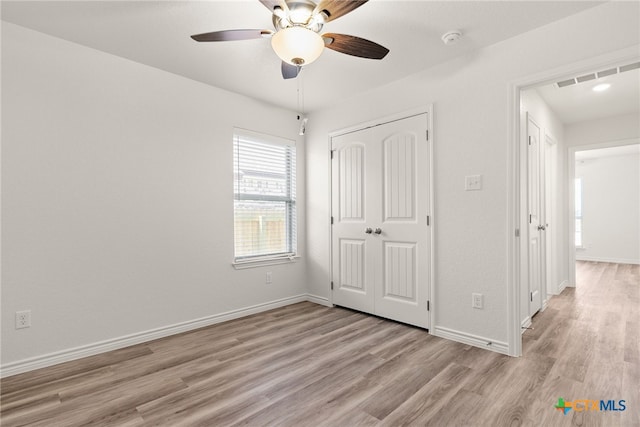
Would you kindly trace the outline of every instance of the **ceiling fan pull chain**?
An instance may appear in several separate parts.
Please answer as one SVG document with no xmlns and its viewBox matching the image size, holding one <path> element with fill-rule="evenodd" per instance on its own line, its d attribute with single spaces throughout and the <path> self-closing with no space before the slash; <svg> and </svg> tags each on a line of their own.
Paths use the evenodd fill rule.
<svg viewBox="0 0 640 427">
<path fill-rule="evenodd" d="M 305 113 L 304 94 L 304 72 L 303 74 L 301 69 L 300 71 L 302 72 L 299 75 L 299 84 L 301 88 L 300 92 L 301 94 L 302 114 L 304 117 Z"/>
<path fill-rule="evenodd" d="M 300 89 L 300 80 L 298 77 L 297 82 L 297 107 L 298 115 L 299 119 L 302 114 L 301 108 Z"/>
</svg>

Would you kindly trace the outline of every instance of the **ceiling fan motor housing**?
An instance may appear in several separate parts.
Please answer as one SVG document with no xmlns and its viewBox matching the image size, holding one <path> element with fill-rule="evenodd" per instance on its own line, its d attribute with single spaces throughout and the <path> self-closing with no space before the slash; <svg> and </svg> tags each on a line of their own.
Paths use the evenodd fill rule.
<svg viewBox="0 0 640 427">
<path fill-rule="evenodd" d="M 307 0 L 287 2 L 288 13 L 284 11 L 279 7 L 275 8 L 272 20 L 274 27 L 277 31 L 294 26 L 302 26 L 317 33 L 321 30 L 328 14 L 324 11 L 319 12 L 314 15 L 316 4 Z"/>
</svg>

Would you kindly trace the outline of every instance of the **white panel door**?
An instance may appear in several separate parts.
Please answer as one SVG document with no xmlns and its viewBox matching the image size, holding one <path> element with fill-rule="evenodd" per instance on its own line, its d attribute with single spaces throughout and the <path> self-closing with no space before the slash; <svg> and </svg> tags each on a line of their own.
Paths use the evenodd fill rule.
<svg viewBox="0 0 640 427">
<path fill-rule="evenodd" d="M 543 267 L 543 257 L 542 232 L 544 228 L 543 221 L 541 185 L 542 180 L 541 151 L 541 132 L 539 126 L 527 115 L 528 163 L 528 210 L 529 216 L 528 239 L 529 277 L 529 315 L 531 316 L 541 309 L 542 301 L 542 280 L 544 280 Z"/>
<path fill-rule="evenodd" d="M 374 253 L 370 246 L 375 242 L 370 238 L 373 230 L 367 230 L 367 224 L 371 222 L 370 217 L 371 213 L 379 203 L 374 199 L 378 197 L 375 191 L 369 191 L 368 179 L 374 168 L 372 160 L 374 150 L 368 142 L 371 133 L 369 129 L 332 138 L 332 224 L 333 303 L 339 305 L 371 313 L 374 309 L 373 301 L 374 295 L 374 274 L 372 270 L 374 263 Z"/>
<path fill-rule="evenodd" d="M 332 168 L 333 192 L 333 259 L 334 303 L 425 328 L 429 327 L 428 311 L 430 268 L 430 229 L 428 222 L 430 194 L 430 164 L 428 144 L 426 139 L 427 119 L 426 114 L 395 121 L 364 130 L 332 138 L 333 160 Z"/>
<path fill-rule="evenodd" d="M 427 125 L 426 114 L 376 127 L 373 137 L 373 142 L 380 147 L 378 151 L 382 157 L 378 167 L 381 177 L 381 209 L 376 212 L 377 217 L 373 229 L 379 228 L 380 234 L 375 236 L 376 254 L 380 255 L 375 267 L 375 274 L 380 283 L 376 286 L 375 313 L 384 317 L 427 328 L 429 318 L 427 308 L 429 296 L 430 257 L 428 216 L 430 196 L 429 169 L 430 162 L 426 135 Z"/>
</svg>

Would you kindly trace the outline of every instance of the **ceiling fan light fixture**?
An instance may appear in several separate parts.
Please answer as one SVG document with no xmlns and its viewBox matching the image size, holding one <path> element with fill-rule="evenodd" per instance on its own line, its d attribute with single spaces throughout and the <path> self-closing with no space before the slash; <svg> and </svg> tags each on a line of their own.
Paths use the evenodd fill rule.
<svg viewBox="0 0 640 427">
<path fill-rule="evenodd" d="M 296 66 L 308 65 L 317 59 L 321 54 L 325 46 L 323 39 L 318 33 L 301 26 L 295 26 L 282 29 L 275 33 L 271 39 L 272 47 L 275 52 L 283 61 Z"/>
<path fill-rule="evenodd" d="M 323 11 L 320 12 L 315 14 L 311 17 L 307 26 L 311 28 L 311 27 L 316 26 L 320 26 L 320 29 L 326 22 L 327 17 L 328 19 L 328 15 Z"/>
<path fill-rule="evenodd" d="M 280 19 L 287 19 L 287 15 L 285 11 L 279 6 L 275 6 L 273 10 L 273 14 Z"/>
</svg>

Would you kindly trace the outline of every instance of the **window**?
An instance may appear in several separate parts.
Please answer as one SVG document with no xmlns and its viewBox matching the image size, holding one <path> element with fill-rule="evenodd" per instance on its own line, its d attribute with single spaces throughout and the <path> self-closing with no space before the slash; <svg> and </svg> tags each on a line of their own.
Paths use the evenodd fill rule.
<svg viewBox="0 0 640 427">
<path fill-rule="evenodd" d="M 574 192 L 575 196 L 575 248 L 583 248 L 583 229 L 582 206 L 582 178 L 575 178 L 575 188 Z"/>
<path fill-rule="evenodd" d="M 288 259 L 296 254 L 296 142 L 271 136 L 259 134 L 244 130 L 234 129 L 234 218 L 235 262 L 239 263 L 277 258 Z"/>
</svg>

